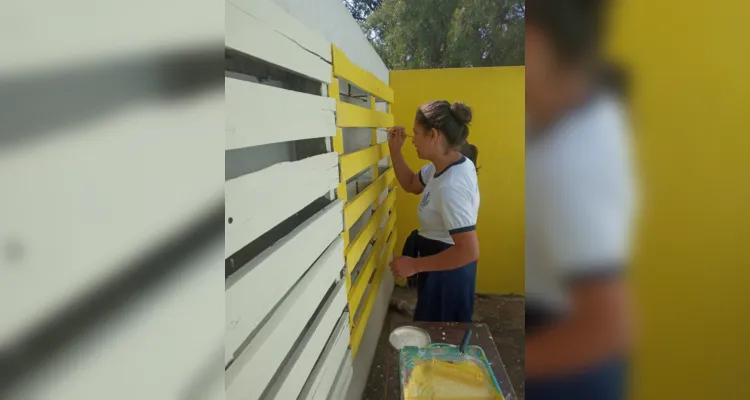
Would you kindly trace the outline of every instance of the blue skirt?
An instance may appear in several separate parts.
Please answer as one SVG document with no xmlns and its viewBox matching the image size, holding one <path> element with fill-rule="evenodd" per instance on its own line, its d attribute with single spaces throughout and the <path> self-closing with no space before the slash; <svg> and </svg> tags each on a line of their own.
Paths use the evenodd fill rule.
<svg viewBox="0 0 750 400">
<path fill-rule="evenodd" d="M 418 297 L 414 317 L 414 321 L 427 322 L 471 322 L 473 314 L 477 263 L 473 262 L 454 270 L 417 273 L 417 285 Z M 409 237 L 404 247 L 403 255 L 414 257 L 423 257 L 437 254 L 453 246 L 452 245 L 420 236 L 415 230 Z"/>
<path fill-rule="evenodd" d="M 525 385 L 525 399 L 530 400 L 624 400 L 627 386 L 627 371 L 628 361 L 623 357 L 619 357 L 574 375 L 545 379 L 527 379 Z M 555 313 L 527 301 L 526 310 L 526 335 L 533 334 L 544 329 L 554 323 L 560 317 Z"/>
<path fill-rule="evenodd" d="M 540 380 L 526 380 L 525 391 L 526 400 L 626 400 L 626 388 L 627 364 L 626 360 L 620 358 L 603 364 L 576 375 Z"/>
</svg>

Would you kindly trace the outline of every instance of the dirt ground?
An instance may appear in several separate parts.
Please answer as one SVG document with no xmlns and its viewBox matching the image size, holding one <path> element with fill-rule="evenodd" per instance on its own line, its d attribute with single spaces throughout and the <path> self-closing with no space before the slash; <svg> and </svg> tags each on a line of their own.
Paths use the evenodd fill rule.
<svg viewBox="0 0 750 400">
<path fill-rule="evenodd" d="M 524 298 L 519 296 L 485 295 L 479 294 L 475 299 L 474 322 L 487 324 L 494 339 L 496 345 L 517 395 L 520 400 L 524 400 Z M 391 301 L 391 306 L 385 320 L 363 398 L 370 400 L 379 400 L 384 398 L 385 385 L 383 371 L 384 366 L 397 363 L 397 354 L 390 347 L 387 340 L 391 327 L 411 320 L 410 313 L 416 302 L 416 291 L 400 287 L 395 287 Z"/>
</svg>

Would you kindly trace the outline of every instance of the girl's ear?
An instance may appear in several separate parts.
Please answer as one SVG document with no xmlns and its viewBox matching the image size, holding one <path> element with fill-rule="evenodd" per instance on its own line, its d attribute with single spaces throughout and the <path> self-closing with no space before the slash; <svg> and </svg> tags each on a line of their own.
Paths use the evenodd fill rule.
<svg viewBox="0 0 750 400">
<path fill-rule="evenodd" d="M 439 138 L 439 134 L 436 128 L 431 128 L 430 133 L 430 138 L 431 140 L 435 140 Z"/>
</svg>

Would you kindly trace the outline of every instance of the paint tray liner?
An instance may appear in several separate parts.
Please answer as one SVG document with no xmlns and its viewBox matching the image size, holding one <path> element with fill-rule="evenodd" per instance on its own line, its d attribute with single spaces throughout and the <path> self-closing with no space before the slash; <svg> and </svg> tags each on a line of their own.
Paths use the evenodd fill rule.
<svg viewBox="0 0 750 400">
<path fill-rule="evenodd" d="M 480 346 L 467 346 L 465 353 L 461 353 L 459 346 L 444 344 L 433 344 L 422 348 L 408 346 L 402 348 L 399 352 L 401 395 L 402 400 L 417 400 L 426 399 L 443 400 L 454 399 L 477 400 L 501 400 L 505 399 L 484 352 Z"/>
</svg>

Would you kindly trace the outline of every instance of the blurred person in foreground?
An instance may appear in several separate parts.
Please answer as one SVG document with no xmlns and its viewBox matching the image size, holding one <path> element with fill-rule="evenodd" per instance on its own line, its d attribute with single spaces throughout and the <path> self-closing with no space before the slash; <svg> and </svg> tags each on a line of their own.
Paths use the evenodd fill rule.
<svg viewBox="0 0 750 400">
<path fill-rule="evenodd" d="M 526 5 L 526 141 L 526 399 L 531 400 L 612 400 L 625 398 L 626 376 L 632 337 L 632 315 L 629 290 L 624 274 L 629 261 L 632 224 L 636 205 L 635 188 L 631 163 L 627 117 L 622 104 L 624 83 L 617 71 L 606 64 L 600 54 L 607 8 L 607 0 L 527 0 Z"/>
</svg>

